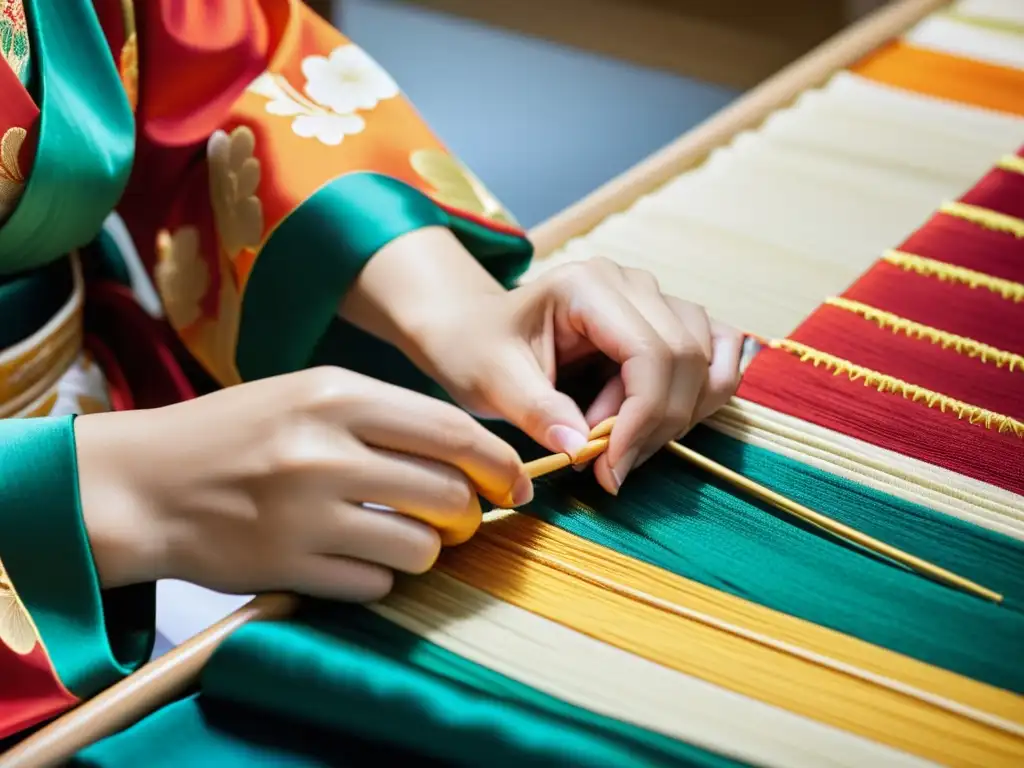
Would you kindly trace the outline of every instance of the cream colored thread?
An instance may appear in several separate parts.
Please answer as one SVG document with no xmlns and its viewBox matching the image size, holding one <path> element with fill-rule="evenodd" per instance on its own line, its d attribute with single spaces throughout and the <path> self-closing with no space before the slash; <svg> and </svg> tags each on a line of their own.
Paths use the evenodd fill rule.
<svg viewBox="0 0 1024 768">
<path fill-rule="evenodd" d="M 862 367 L 851 362 L 788 339 L 770 341 L 770 346 L 798 356 L 802 362 L 810 362 L 816 367 L 823 366 L 837 376 L 845 374 L 852 381 L 863 380 L 865 386 L 870 386 L 881 392 L 900 395 L 916 403 L 921 401 L 929 408 L 938 407 L 941 412 L 953 411 L 961 419 L 967 419 L 969 423 L 1024 438 L 1024 423 L 1005 415 L 996 413 L 904 381 L 886 374 Z"/>
<path fill-rule="evenodd" d="M 1024 174 L 1024 157 L 1013 155 L 1004 155 L 997 163 L 997 168 L 1006 171 L 1020 174 Z"/>
<path fill-rule="evenodd" d="M 987 274 L 897 250 L 889 250 L 882 257 L 883 261 L 926 277 L 935 277 L 940 280 L 963 284 L 973 288 L 985 288 L 1005 299 L 1018 303 L 1024 301 L 1024 284 L 991 276 Z"/>
<path fill-rule="evenodd" d="M 981 362 L 993 364 L 999 368 L 1008 367 L 1010 371 L 1020 370 L 1024 372 L 1024 356 L 1002 350 L 972 339 L 954 334 L 904 318 L 889 312 L 858 302 L 841 297 L 833 297 L 825 300 L 826 304 L 855 313 L 867 320 L 875 323 L 881 328 L 940 345 L 944 349 L 953 349 L 958 353 L 973 358 L 978 358 Z"/>
<path fill-rule="evenodd" d="M 935 765 L 927 760 L 730 690 L 658 664 L 494 597 L 436 570 L 403 582 L 381 603 L 370 605 L 369 610 L 465 658 L 580 707 L 740 759 L 767 766 L 860 766 L 871 760 L 893 760 L 908 765 Z"/>
<path fill-rule="evenodd" d="M 965 220 L 987 229 L 1011 235 L 1017 238 L 1024 238 L 1024 220 L 985 208 L 960 202 L 945 202 L 940 207 L 940 212 L 953 217 Z"/>
</svg>

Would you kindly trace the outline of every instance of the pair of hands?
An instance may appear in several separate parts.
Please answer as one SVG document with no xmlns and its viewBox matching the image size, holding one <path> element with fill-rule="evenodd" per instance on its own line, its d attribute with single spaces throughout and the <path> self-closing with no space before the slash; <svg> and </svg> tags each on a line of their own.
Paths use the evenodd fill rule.
<svg viewBox="0 0 1024 768">
<path fill-rule="evenodd" d="M 161 578 L 179 578 L 228 593 L 285 590 L 341 600 L 374 601 L 390 591 L 394 572 L 421 573 L 433 566 L 442 546 L 466 542 L 481 524 L 480 494 L 496 505 L 522 505 L 532 498 L 532 485 L 516 452 L 460 408 L 341 369 L 321 368 L 245 384 L 163 409 L 81 417 L 76 426 L 82 508 L 101 582 L 109 587 Z M 608 449 L 594 464 L 595 475 L 606 490 L 616 494 L 630 471 L 726 402 L 738 384 L 742 335 L 709 319 L 702 307 L 662 294 L 653 276 L 600 259 L 563 267 L 511 292 L 501 289 L 446 233 L 428 231 L 404 238 L 375 257 L 341 308 L 342 315 L 399 347 L 469 412 L 510 421 L 552 452 L 576 453 L 591 427 L 611 415 L 619 415 Z M 607 365 L 603 389 L 585 410 L 554 386 L 566 369 L 597 360 Z"/>
</svg>

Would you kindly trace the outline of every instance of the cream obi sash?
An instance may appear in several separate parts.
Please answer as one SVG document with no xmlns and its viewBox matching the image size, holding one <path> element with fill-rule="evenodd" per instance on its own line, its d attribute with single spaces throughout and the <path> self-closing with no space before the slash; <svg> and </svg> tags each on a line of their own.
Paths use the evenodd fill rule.
<svg viewBox="0 0 1024 768">
<path fill-rule="evenodd" d="M 79 415 L 110 410 L 110 401 L 106 381 L 102 371 L 83 347 L 83 317 L 85 286 L 77 253 L 72 255 L 73 286 L 69 298 L 43 326 L 26 338 L 0 352 L 0 418 Z"/>
</svg>

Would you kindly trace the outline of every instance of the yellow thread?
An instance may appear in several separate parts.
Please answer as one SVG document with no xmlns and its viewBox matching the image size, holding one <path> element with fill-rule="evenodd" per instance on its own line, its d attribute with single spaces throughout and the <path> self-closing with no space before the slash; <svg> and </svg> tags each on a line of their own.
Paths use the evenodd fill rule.
<svg viewBox="0 0 1024 768">
<path fill-rule="evenodd" d="M 852 381 L 863 380 L 865 386 L 873 387 L 880 392 L 899 395 L 916 403 L 923 403 L 930 408 L 937 408 L 944 413 L 951 411 L 960 419 L 967 419 L 969 423 L 1024 438 L 1024 423 L 1017 420 L 904 381 L 889 375 L 860 366 L 848 361 L 788 339 L 774 340 L 769 346 L 797 355 L 802 362 L 810 362 L 816 367 L 823 366 L 836 376 L 845 375 Z"/>
<path fill-rule="evenodd" d="M 912 271 L 926 277 L 935 277 L 940 280 L 963 284 L 973 288 L 985 288 L 1005 299 L 1018 303 L 1024 301 L 1024 284 L 988 275 L 980 272 L 896 250 L 889 250 L 882 256 L 882 260 L 908 271 Z"/>
<path fill-rule="evenodd" d="M 981 207 L 959 202 L 945 202 L 940 207 L 940 212 L 953 217 L 962 219 L 991 230 L 1011 235 L 1018 238 L 1024 238 L 1024 220 Z"/>
<path fill-rule="evenodd" d="M 1024 174 L 1024 157 L 1013 155 L 1004 155 L 997 163 L 998 168 L 1006 171 Z"/>
<path fill-rule="evenodd" d="M 958 353 L 973 358 L 979 358 L 981 362 L 994 364 L 1000 368 L 1007 366 L 1011 372 L 1019 369 L 1024 371 L 1024 356 L 1002 350 L 972 339 L 964 337 L 910 320 L 865 304 L 840 297 L 833 297 L 826 300 L 826 304 L 855 313 L 867 320 L 875 323 L 882 329 L 890 330 L 894 333 L 903 333 L 909 337 L 926 340 L 939 345 L 944 349 L 953 349 Z"/>
</svg>

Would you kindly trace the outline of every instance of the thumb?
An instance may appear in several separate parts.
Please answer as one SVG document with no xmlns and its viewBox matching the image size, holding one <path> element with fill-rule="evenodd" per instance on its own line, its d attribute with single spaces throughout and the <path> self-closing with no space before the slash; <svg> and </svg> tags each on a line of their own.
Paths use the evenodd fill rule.
<svg viewBox="0 0 1024 768">
<path fill-rule="evenodd" d="M 557 390 L 533 355 L 524 352 L 494 365 L 482 386 L 483 393 L 490 409 L 525 433 L 542 446 L 555 453 L 566 453 L 574 457 L 587 444 L 590 427 L 578 405 L 567 395 Z"/>
</svg>

